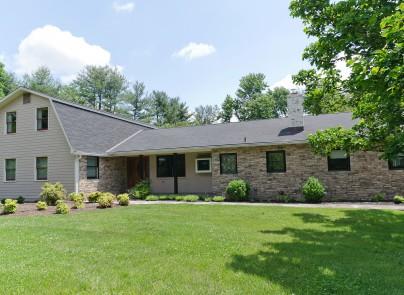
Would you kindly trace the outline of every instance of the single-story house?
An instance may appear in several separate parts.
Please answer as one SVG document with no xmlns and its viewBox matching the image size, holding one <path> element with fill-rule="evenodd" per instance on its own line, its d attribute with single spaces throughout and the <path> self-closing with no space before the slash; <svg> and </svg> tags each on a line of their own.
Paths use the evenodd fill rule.
<svg viewBox="0 0 404 295">
<path fill-rule="evenodd" d="M 316 116 L 303 116 L 301 95 L 292 95 L 289 99 L 289 116 L 285 118 L 178 128 L 158 129 L 150 125 L 130 120 L 111 114 L 61 100 L 24 88 L 19 88 L 0 101 L 0 198 L 23 196 L 28 199 L 37 199 L 44 182 L 62 182 L 68 192 L 78 192 L 109 191 L 115 193 L 125 192 L 141 180 L 149 179 L 153 193 L 179 193 L 222 194 L 230 180 L 239 178 L 247 180 L 251 186 L 253 199 L 266 201 L 280 194 L 295 196 L 300 195 L 302 185 L 309 176 L 317 176 L 327 188 L 328 197 L 341 200 L 365 200 L 377 193 L 383 192 L 389 197 L 404 192 L 404 154 L 397 155 L 397 160 L 388 162 L 379 158 L 380 154 L 376 152 L 359 152 L 349 155 L 343 151 L 335 151 L 328 157 L 314 155 L 307 141 L 308 135 L 320 130 L 335 126 L 352 127 L 354 123 L 351 113 L 328 114 Z"/>
</svg>

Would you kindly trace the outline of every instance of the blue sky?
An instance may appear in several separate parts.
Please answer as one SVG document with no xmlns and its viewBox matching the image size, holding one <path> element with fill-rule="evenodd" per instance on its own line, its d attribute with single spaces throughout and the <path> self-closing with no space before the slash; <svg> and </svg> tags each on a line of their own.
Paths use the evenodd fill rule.
<svg viewBox="0 0 404 295">
<path fill-rule="evenodd" d="M 139 80 L 145 82 L 148 90 L 164 90 L 171 96 L 179 96 L 192 107 L 202 104 L 220 104 L 226 95 L 235 93 L 240 77 L 251 72 L 261 72 L 265 74 L 269 83 L 273 84 L 296 72 L 300 69 L 308 66 L 301 58 L 302 51 L 309 41 L 303 32 L 301 21 L 290 18 L 288 9 L 289 1 L 263 0 L 183 0 L 83 1 L 23 1 L 15 0 L 2 2 L 3 13 L 0 22 L 0 57 L 6 64 L 9 69 L 20 74 L 31 70 L 42 64 L 47 65 L 62 79 L 67 81 L 73 78 L 76 70 L 87 63 L 106 64 L 122 67 L 123 72 L 130 81 Z"/>
</svg>

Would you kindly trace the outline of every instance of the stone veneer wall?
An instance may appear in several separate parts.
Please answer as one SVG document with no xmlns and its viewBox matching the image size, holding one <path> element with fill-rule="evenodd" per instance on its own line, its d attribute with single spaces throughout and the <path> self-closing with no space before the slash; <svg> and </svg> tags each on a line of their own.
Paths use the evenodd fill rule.
<svg viewBox="0 0 404 295">
<path fill-rule="evenodd" d="M 351 155 L 351 171 L 328 171 L 327 158 L 313 154 L 307 144 L 295 145 L 273 146 L 215 150 L 212 154 L 212 186 L 215 193 L 222 194 L 231 179 L 241 178 L 247 180 L 251 185 L 253 198 L 262 201 L 267 201 L 276 196 L 283 193 L 295 197 L 301 196 L 301 187 L 310 175 L 320 179 L 327 189 L 327 199 L 338 200 L 369 200 L 373 194 L 383 192 L 390 198 L 396 194 L 404 195 L 404 170 L 389 170 L 387 162 L 378 158 L 378 152 L 359 152 Z M 285 150 L 286 154 L 286 173 L 266 173 L 266 151 Z M 237 152 L 238 175 L 220 175 L 220 153 Z"/>
<path fill-rule="evenodd" d="M 101 191 L 110 192 L 115 194 L 124 193 L 127 189 L 127 162 L 126 158 L 122 157 L 110 158 L 99 158 L 99 179 L 87 179 L 87 157 L 83 156 L 80 160 L 80 174 L 79 191 L 86 194 L 97 191 Z"/>
</svg>

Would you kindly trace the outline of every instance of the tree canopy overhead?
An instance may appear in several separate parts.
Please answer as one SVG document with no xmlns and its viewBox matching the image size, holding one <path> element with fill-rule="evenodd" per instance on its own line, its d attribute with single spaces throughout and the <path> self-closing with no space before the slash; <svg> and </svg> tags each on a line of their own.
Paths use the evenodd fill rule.
<svg viewBox="0 0 404 295">
<path fill-rule="evenodd" d="M 382 151 L 384 158 L 392 159 L 398 154 L 404 152 L 404 70 L 403 66 L 404 46 L 404 4 L 397 0 L 351 0 L 331 1 L 293 0 L 290 5 L 291 16 L 300 18 L 304 24 L 304 32 L 316 40 L 304 50 L 303 56 L 315 69 L 308 71 L 301 71 L 294 80 L 307 86 L 307 99 L 304 106 L 312 112 L 335 111 L 340 107 L 352 109 L 354 118 L 360 118 L 359 123 L 353 128 L 354 132 L 347 132 L 341 129 L 337 129 L 327 133 L 317 134 L 317 138 L 312 137 L 312 141 L 316 146 L 316 150 L 321 145 L 325 151 L 328 143 L 337 141 L 339 136 L 345 138 L 344 145 L 347 146 L 347 135 L 351 135 L 350 142 L 351 150 L 361 149 Z M 351 71 L 347 79 L 342 79 L 336 65 L 339 60 L 344 60 Z"/>
</svg>

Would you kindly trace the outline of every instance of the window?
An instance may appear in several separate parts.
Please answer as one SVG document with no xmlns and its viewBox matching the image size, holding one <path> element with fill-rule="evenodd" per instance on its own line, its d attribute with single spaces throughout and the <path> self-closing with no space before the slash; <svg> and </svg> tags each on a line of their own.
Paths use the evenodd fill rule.
<svg viewBox="0 0 404 295">
<path fill-rule="evenodd" d="M 285 151 L 271 151 L 266 153 L 267 165 L 267 172 L 270 173 L 282 172 L 286 172 L 286 162 Z"/>
<path fill-rule="evenodd" d="M 211 171 L 211 158 L 200 158 L 196 159 L 196 173 L 210 173 Z"/>
<path fill-rule="evenodd" d="M 404 169 L 404 154 L 398 154 L 397 157 L 392 160 L 389 161 L 389 169 L 394 170 L 399 170 Z"/>
<path fill-rule="evenodd" d="M 346 152 L 341 150 L 332 151 L 328 158 L 328 171 L 350 171 L 350 158 Z"/>
<path fill-rule="evenodd" d="M 5 162 L 5 180 L 8 181 L 15 181 L 16 179 L 16 159 L 6 159 Z"/>
<path fill-rule="evenodd" d="M 6 114 L 6 118 L 7 134 L 11 134 L 16 133 L 16 112 L 7 112 Z"/>
<path fill-rule="evenodd" d="M 158 156 L 157 159 L 157 177 L 172 177 L 176 176 L 181 177 L 185 177 L 185 157 L 184 153 L 179 155 L 174 155 Z"/>
<path fill-rule="evenodd" d="M 237 154 L 235 153 L 227 153 L 225 154 L 220 154 L 220 173 L 223 174 L 237 174 Z"/>
<path fill-rule="evenodd" d="M 36 160 L 36 180 L 47 180 L 48 178 L 48 158 L 46 157 L 37 157 Z"/>
<path fill-rule="evenodd" d="M 89 157 L 91 156 L 87 157 L 87 179 L 99 179 L 99 158 L 97 157 Z"/>
<path fill-rule="evenodd" d="M 37 130 L 39 131 L 44 130 L 48 130 L 48 108 L 40 108 L 38 109 L 37 110 Z"/>
</svg>

